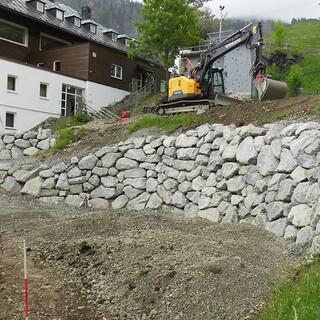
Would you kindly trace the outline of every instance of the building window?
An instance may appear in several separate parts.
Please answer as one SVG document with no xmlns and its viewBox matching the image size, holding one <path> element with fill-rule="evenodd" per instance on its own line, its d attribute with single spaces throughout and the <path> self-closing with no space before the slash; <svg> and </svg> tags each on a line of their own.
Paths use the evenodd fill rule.
<svg viewBox="0 0 320 320">
<path fill-rule="evenodd" d="M 9 91 L 16 92 L 16 86 L 17 78 L 15 76 L 11 76 L 9 75 L 7 79 L 7 90 Z"/>
<path fill-rule="evenodd" d="M 37 1 L 36 4 L 36 10 L 43 13 L 45 8 L 45 4 L 43 2 L 39 1 Z"/>
<path fill-rule="evenodd" d="M 45 63 L 41 62 L 37 64 L 37 67 L 42 68 L 44 68 L 44 64 Z"/>
<path fill-rule="evenodd" d="M 117 41 L 117 34 L 115 33 L 111 33 L 111 37 L 113 41 Z"/>
<path fill-rule="evenodd" d="M 6 128 L 10 129 L 14 129 L 15 127 L 15 115 L 14 113 L 6 112 L 6 117 L 5 122 L 6 124 Z"/>
<path fill-rule="evenodd" d="M 96 33 L 97 29 L 97 26 L 93 24 L 90 24 L 90 32 L 95 33 Z"/>
<path fill-rule="evenodd" d="M 39 51 L 46 50 L 57 48 L 64 46 L 71 44 L 70 43 L 55 37 L 50 36 L 46 34 L 41 34 L 40 39 L 40 44 Z"/>
<path fill-rule="evenodd" d="M 112 64 L 111 69 L 111 77 L 116 78 L 122 80 L 123 74 L 123 69 L 122 67 L 118 65 Z"/>
<path fill-rule="evenodd" d="M 43 98 L 48 98 L 48 84 L 44 83 L 40 83 L 40 97 Z"/>
<path fill-rule="evenodd" d="M 7 21 L 0 19 L 0 39 L 8 41 L 17 44 L 25 46 L 29 45 L 28 44 L 28 35 L 27 28 L 23 27 Z"/>
<path fill-rule="evenodd" d="M 63 21 L 64 19 L 64 12 L 60 10 L 56 10 L 56 18 L 59 20 Z"/>
<path fill-rule="evenodd" d="M 53 71 L 60 72 L 61 70 L 61 61 L 54 61 L 53 66 Z"/>
<path fill-rule="evenodd" d="M 81 19 L 77 17 L 75 17 L 74 20 L 74 25 L 78 27 L 81 27 Z"/>
</svg>

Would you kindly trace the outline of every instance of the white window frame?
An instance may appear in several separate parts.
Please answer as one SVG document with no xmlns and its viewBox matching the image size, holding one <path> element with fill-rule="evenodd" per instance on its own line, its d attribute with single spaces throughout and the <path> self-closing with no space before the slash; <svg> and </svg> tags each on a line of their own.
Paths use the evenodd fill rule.
<svg viewBox="0 0 320 320">
<path fill-rule="evenodd" d="M 53 71 L 60 72 L 61 72 L 61 67 L 60 70 L 56 70 L 56 64 L 59 63 L 60 63 L 60 68 L 61 66 L 61 60 L 55 60 L 53 63 Z"/>
<path fill-rule="evenodd" d="M 39 47 L 39 51 L 42 51 L 42 36 L 46 37 L 50 39 L 55 40 L 59 42 L 63 43 L 67 45 L 70 45 L 71 43 L 67 41 L 61 39 L 57 37 L 52 36 L 45 33 L 42 33 L 41 31 L 40 36 Z"/>
<path fill-rule="evenodd" d="M 80 28 L 81 28 L 81 19 L 78 17 L 74 17 L 74 25 Z"/>
<path fill-rule="evenodd" d="M 97 26 L 94 24 L 91 23 L 90 22 L 89 27 L 90 32 L 96 34 L 97 32 Z"/>
<path fill-rule="evenodd" d="M 111 77 L 119 80 L 123 80 L 123 67 L 119 65 L 113 64 L 111 66 Z M 117 76 L 117 72 L 118 74 L 117 69 L 120 68 L 120 77 Z M 114 70 L 115 70 L 115 74 L 112 74 L 112 69 L 113 65 L 115 67 Z"/>
<path fill-rule="evenodd" d="M 40 99 L 45 100 L 49 100 L 48 94 L 49 88 L 49 84 L 44 82 L 40 82 L 39 91 L 39 93 Z M 41 96 L 41 85 L 47 86 L 46 87 L 46 96 Z"/>
<path fill-rule="evenodd" d="M 64 11 L 60 10 L 61 9 L 56 9 L 56 15 L 55 15 L 58 20 L 63 21 L 64 21 Z M 58 15 L 61 14 L 61 16 Z"/>
<path fill-rule="evenodd" d="M 40 1 L 36 1 L 36 10 L 40 12 L 44 13 L 45 8 L 45 4 L 44 3 Z"/>
<path fill-rule="evenodd" d="M 17 85 L 18 81 L 18 77 L 14 75 L 8 74 L 7 77 L 7 91 L 8 93 L 12 93 L 17 94 L 18 92 L 17 87 L 18 87 Z M 15 90 L 8 89 L 8 83 L 9 77 L 12 78 L 16 79 L 15 80 Z"/>
<path fill-rule="evenodd" d="M 44 68 L 44 63 L 43 62 L 39 62 L 38 64 L 37 62 L 37 67 L 42 68 Z"/>
<path fill-rule="evenodd" d="M 16 130 L 16 113 L 7 111 L 5 114 L 5 129 L 10 130 Z M 7 124 L 7 114 L 9 114 L 13 115 L 13 127 L 8 127 Z"/>
<path fill-rule="evenodd" d="M 111 39 L 116 42 L 118 39 L 118 37 L 116 33 L 112 32 L 111 35 Z"/>
<path fill-rule="evenodd" d="M 24 30 L 25 32 L 25 40 L 24 44 L 14 41 L 1 37 L 0 38 L 2 40 L 15 44 L 25 47 L 29 47 L 28 46 L 29 35 L 28 28 L 15 23 L 10 22 L 4 19 L 0 19 L 0 21 L 12 26 L 17 27 Z"/>
</svg>

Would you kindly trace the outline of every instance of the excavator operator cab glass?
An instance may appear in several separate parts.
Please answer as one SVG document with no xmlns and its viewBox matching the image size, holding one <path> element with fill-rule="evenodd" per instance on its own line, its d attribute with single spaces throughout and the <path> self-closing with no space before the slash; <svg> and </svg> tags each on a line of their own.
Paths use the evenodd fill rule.
<svg viewBox="0 0 320 320">
<path fill-rule="evenodd" d="M 213 69 L 212 70 L 212 90 L 214 94 L 214 96 L 218 94 L 219 94 L 223 95 L 225 92 L 224 82 L 223 75 L 223 69 L 219 69 L 215 68 Z"/>
</svg>

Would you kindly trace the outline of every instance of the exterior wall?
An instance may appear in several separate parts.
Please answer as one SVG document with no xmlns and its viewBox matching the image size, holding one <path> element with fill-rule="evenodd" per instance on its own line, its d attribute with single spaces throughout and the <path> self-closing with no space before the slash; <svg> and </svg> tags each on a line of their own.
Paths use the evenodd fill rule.
<svg viewBox="0 0 320 320">
<path fill-rule="evenodd" d="M 88 79 L 89 69 L 89 43 L 82 44 L 54 49 L 42 51 L 34 52 L 30 54 L 28 59 L 30 63 L 36 65 L 39 63 L 43 63 L 45 68 L 51 70 L 53 69 L 53 63 L 57 60 L 61 61 L 61 73 L 66 74 L 70 76 L 80 78 L 86 80 Z"/>
<path fill-rule="evenodd" d="M 241 95 L 250 96 L 251 95 L 252 83 L 250 72 L 253 63 L 253 59 L 251 51 L 247 49 L 245 45 L 238 48 L 227 54 L 222 58 L 216 61 L 214 65 L 215 67 L 219 67 L 224 69 L 224 76 L 226 91 L 227 94 L 237 94 Z M 189 54 L 184 54 L 183 57 L 188 57 L 195 67 L 198 63 L 200 58 L 200 52 L 197 54 L 193 53 L 191 57 Z M 182 71 L 186 65 L 186 61 L 182 59 Z"/>
<path fill-rule="evenodd" d="M 92 108 L 98 111 L 99 110 L 103 107 L 107 106 L 115 102 L 122 100 L 125 96 L 129 94 L 129 92 L 127 91 L 105 86 L 97 83 L 91 82 L 86 82 L 86 90 L 85 101 L 87 105 L 88 105 Z"/>
<path fill-rule="evenodd" d="M 166 79 L 165 71 L 155 65 L 142 60 L 132 59 L 129 58 L 126 53 L 122 53 L 112 49 L 91 43 L 90 48 L 89 76 L 89 80 L 126 91 L 129 91 L 130 84 L 133 78 L 137 78 L 140 71 L 144 72 L 149 71 L 153 74 L 156 80 L 157 90 L 160 90 L 160 81 Z M 123 80 L 112 78 L 110 74 L 112 64 L 120 65 L 123 69 Z"/>
<path fill-rule="evenodd" d="M 65 76 L 14 62 L 0 59 L 0 120 L 0 132 L 9 132 L 13 129 L 7 130 L 5 127 L 5 113 L 10 112 L 15 113 L 15 132 L 23 132 L 28 130 L 50 117 L 60 117 L 61 109 L 61 100 L 62 84 L 66 84 L 85 89 L 85 81 Z M 7 91 L 7 75 L 17 76 L 17 93 L 11 93 Z M 48 84 L 48 99 L 39 97 L 39 88 L 41 82 Z"/>
</svg>

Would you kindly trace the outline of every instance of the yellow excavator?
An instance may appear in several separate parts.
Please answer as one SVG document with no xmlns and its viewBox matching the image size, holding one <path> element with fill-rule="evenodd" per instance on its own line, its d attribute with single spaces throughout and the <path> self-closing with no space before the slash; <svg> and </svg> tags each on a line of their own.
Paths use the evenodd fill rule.
<svg viewBox="0 0 320 320">
<path fill-rule="evenodd" d="M 168 89 L 168 96 L 162 100 L 160 104 L 153 108 L 153 112 L 162 115 L 194 111 L 205 110 L 215 105 L 230 105 L 241 101 L 226 96 L 224 82 L 223 69 L 213 67 L 214 63 L 220 58 L 244 44 L 250 50 L 255 51 L 255 60 L 251 70 L 252 78 L 253 83 L 257 89 L 259 100 L 263 100 L 280 99 L 286 96 L 288 88 L 285 83 L 268 78 L 266 74 L 266 66 L 262 59 L 263 40 L 261 23 L 252 23 L 233 34 L 226 39 L 218 43 L 213 45 L 201 55 L 199 65 L 192 69 L 189 77 L 183 76 L 177 76 L 170 79 Z"/>
</svg>

